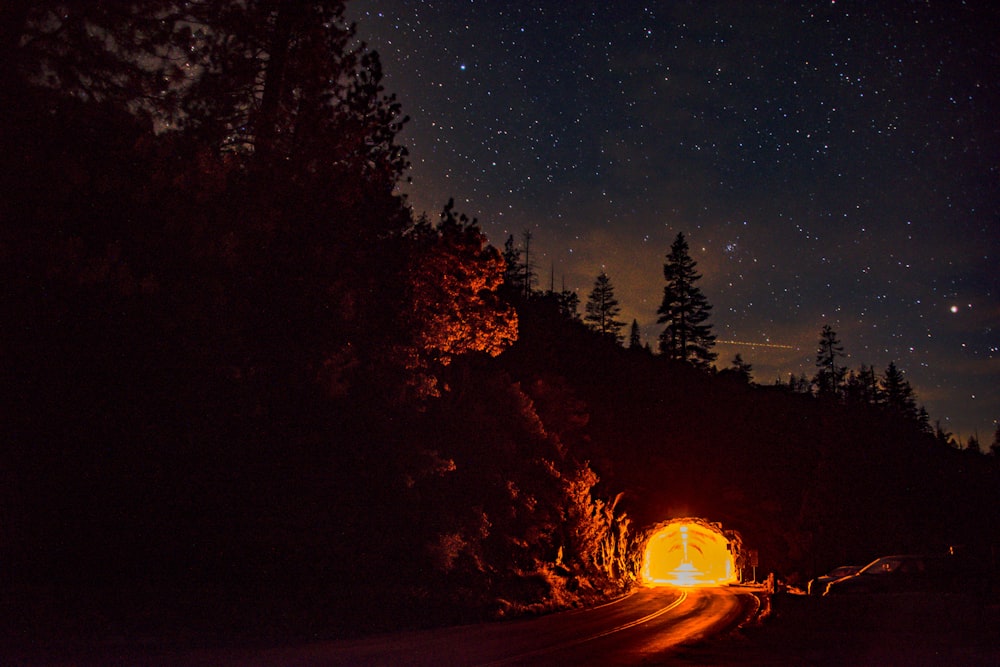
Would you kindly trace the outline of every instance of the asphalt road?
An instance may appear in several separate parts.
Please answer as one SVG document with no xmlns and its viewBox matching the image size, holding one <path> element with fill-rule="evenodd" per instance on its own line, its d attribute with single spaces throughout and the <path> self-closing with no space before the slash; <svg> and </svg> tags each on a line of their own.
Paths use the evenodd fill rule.
<svg viewBox="0 0 1000 667">
<path fill-rule="evenodd" d="M 358 640 L 325 642 L 265 649 L 215 649 L 145 658 L 144 665 L 282 666 L 383 665 L 441 666 L 506 665 L 625 665 L 656 664 L 680 645 L 731 629 L 756 611 L 757 600 L 749 589 L 738 587 L 680 589 L 665 587 L 641 590 L 609 604 L 530 619 L 396 634 Z"/>
</svg>

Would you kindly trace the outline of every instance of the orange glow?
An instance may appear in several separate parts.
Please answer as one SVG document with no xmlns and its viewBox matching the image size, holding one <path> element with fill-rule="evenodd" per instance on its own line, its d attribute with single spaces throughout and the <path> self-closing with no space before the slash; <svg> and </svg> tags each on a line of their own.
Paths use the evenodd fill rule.
<svg viewBox="0 0 1000 667">
<path fill-rule="evenodd" d="M 675 519 L 660 526 L 647 541 L 643 559 L 642 578 L 647 586 L 669 585 L 686 587 L 697 586 L 714 586 L 738 581 L 738 577 L 728 539 L 717 527 L 698 519 Z"/>
</svg>

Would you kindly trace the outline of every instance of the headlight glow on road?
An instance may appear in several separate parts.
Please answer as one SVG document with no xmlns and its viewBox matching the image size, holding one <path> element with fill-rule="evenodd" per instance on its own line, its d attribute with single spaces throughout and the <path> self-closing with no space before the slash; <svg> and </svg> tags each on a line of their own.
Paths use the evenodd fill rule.
<svg viewBox="0 0 1000 667">
<path fill-rule="evenodd" d="M 649 586 L 667 585 L 687 587 L 694 586 L 713 586 L 736 582 L 738 578 L 728 540 L 722 532 L 713 525 L 698 519 L 674 519 L 659 526 L 647 542 L 643 558 L 642 577 L 645 584 Z"/>
</svg>

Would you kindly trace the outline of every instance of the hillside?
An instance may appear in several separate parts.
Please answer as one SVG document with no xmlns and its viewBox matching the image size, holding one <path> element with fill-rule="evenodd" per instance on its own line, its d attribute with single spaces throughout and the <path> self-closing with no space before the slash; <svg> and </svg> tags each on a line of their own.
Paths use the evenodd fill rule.
<svg viewBox="0 0 1000 667">
<path fill-rule="evenodd" d="M 802 581 L 841 562 L 866 562 L 882 552 L 941 551 L 953 546 L 987 552 L 997 538 L 997 491 L 998 469 L 994 458 L 945 447 L 916 424 L 867 406 L 850 406 L 797 393 L 786 388 L 749 384 L 728 373 L 706 374 L 643 352 L 615 347 L 578 324 L 562 321 L 539 303 L 521 308 L 521 339 L 504 359 L 523 378 L 551 375 L 564 379 L 573 395 L 585 404 L 589 420 L 581 448 L 602 479 L 602 490 L 625 493 L 624 506 L 639 524 L 648 524 L 669 516 L 700 515 L 740 531 L 750 547 L 760 550 L 761 567 Z"/>
</svg>

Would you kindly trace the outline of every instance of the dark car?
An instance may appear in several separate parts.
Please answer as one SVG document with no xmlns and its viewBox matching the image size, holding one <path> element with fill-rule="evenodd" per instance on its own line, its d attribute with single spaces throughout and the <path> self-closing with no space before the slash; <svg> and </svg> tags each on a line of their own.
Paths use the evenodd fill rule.
<svg viewBox="0 0 1000 667">
<path fill-rule="evenodd" d="M 809 595 L 823 595 L 828 584 L 834 581 L 857 573 L 863 566 L 848 565 L 838 567 L 823 575 L 810 580 L 807 584 L 807 591 Z"/>
<path fill-rule="evenodd" d="M 963 583 L 963 572 L 959 558 L 947 555 L 915 555 L 907 554 L 882 557 L 865 566 L 855 574 L 829 583 L 826 588 L 824 595 L 863 593 L 919 592 L 949 592 Z"/>
</svg>

